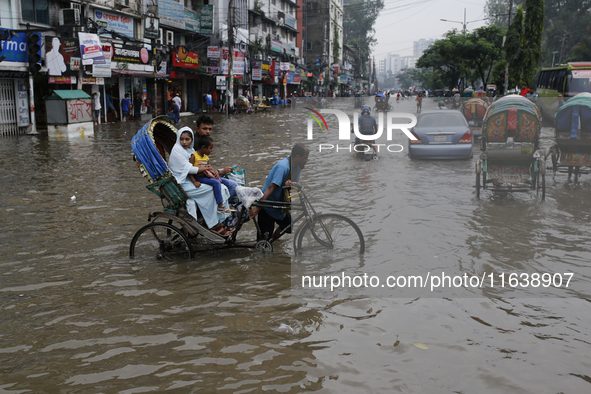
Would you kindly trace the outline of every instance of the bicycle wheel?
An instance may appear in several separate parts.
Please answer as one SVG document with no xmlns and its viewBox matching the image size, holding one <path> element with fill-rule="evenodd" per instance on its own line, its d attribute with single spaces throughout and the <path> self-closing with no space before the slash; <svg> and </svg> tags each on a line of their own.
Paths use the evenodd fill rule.
<svg viewBox="0 0 591 394">
<path fill-rule="evenodd" d="M 340 253 L 347 252 L 363 254 L 365 249 L 365 244 L 363 234 L 357 225 L 350 219 L 341 215 L 335 214 L 321 214 L 316 216 L 315 222 L 307 221 L 303 223 L 294 236 L 294 249 L 296 252 L 304 250 L 329 250 Z"/>
<path fill-rule="evenodd" d="M 154 222 L 143 227 L 133 236 L 130 246 L 130 258 L 148 258 L 165 259 L 171 261 L 183 261 L 192 260 L 194 255 L 191 245 L 186 235 L 179 229 L 171 224 L 159 222 Z"/>
</svg>

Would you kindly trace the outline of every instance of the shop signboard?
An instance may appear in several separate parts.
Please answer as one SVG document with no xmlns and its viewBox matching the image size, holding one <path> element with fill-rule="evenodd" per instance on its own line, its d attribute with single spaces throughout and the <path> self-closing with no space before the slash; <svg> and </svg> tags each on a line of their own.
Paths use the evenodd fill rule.
<svg viewBox="0 0 591 394">
<path fill-rule="evenodd" d="M 286 83 L 291 84 L 295 83 L 294 82 L 294 72 L 289 71 L 286 75 Z"/>
<path fill-rule="evenodd" d="M 144 38 L 149 39 L 158 39 L 159 37 L 159 19 L 152 16 L 146 16 L 144 20 Z"/>
<path fill-rule="evenodd" d="M 107 78 L 111 77 L 111 60 L 113 56 L 113 47 L 111 43 L 105 42 L 101 44 L 101 48 L 105 59 L 105 64 L 94 64 L 92 67 L 92 77 L 98 77 Z"/>
<path fill-rule="evenodd" d="M 67 76 L 61 77 L 57 76 L 53 77 L 51 75 L 48 79 L 48 83 L 51 84 L 76 84 L 77 79 L 73 76 Z"/>
<path fill-rule="evenodd" d="M 28 52 L 27 37 L 26 33 L 15 33 L 18 35 L 16 37 L 12 37 L 10 41 L 1 41 L 0 44 L 2 47 L 1 55 L 4 56 L 3 62 L 28 62 Z"/>
<path fill-rule="evenodd" d="M 211 59 L 219 59 L 220 55 L 220 48 L 216 46 L 208 46 L 207 49 L 207 57 Z"/>
<path fill-rule="evenodd" d="M 272 81 L 271 68 L 271 63 L 268 61 L 262 61 L 261 74 L 261 80 L 267 82 Z"/>
<path fill-rule="evenodd" d="M 198 54 L 194 52 L 189 51 L 186 47 L 181 46 L 177 47 L 172 57 L 172 65 L 175 67 L 182 67 L 186 68 L 199 69 L 199 63 Z"/>
<path fill-rule="evenodd" d="M 185 23 L 184 4 L 173 0 L 158 0 L 158 14 L 160 18 L 160 23 L 167 26 L 174 27 L 180 29 L 185 29 Z"/>
<path fill-rule="evenodd" d="M 234 51 L 233 68 L 233 73 L 236 75 L 244 75 L 245 69 L 245 53 L 237 50 Z"/>
<path fill-rule="evenodd" d="M 216 76 L 216 88 L 219 90 L 225 90 L 226 88 L 226 77 L 224 76 Z"/>
<path fill-rule="evenodd" d="M 134 31 L 134 19 L 130 17 L 120 14 L 110 12 L 106 12 L 102 10 L 94 10 L 94 20 L 97 25 L 105 29 L 113 31 L 117 33 L 131 38 L 135 38 Z M 104 35 L 110 36 L 110 34 L 106 33 Z"/>
<path fill-rule="evenodd" d="M 290 63 L 288 62 L 280 62 L 280 70 L 283 71 L 289 71 L 290 69 Z"/>
<path fill-rule="evenodd" d="M 27 85 L 26 81 L 22 80 L 17 80 L 17 92 L 18 124 L 19 127 L 26 126 L 30 125 L 29 109 L 28 92 Z"/>
<path fill-rule="evenodd" d="M 285 24 L 290 27 L 294 29 L 296 29 L 296 18 L 288 14 L 286 15 L 285 16 Z"/>
<path fill-rule="evenodd" d="M 272 39 L 271 42 L 271 51 L 278 52 L 280 53 L 283 52 L 283 46 L 281 41 L 276 39 Z"/>
<path fill-rule="evenodd" d="M 254 60 L 252 63 L 252 80 L 254 81 L 258 81 L 262 80 L 262 61 L 258 60 Z"/>
<path fill-rule="evenodd" d="M 199 33 L 204 34 L 213 34 L 213 28 L 214 6 L 210 4 L 205 6 L 205 4 L 200 6 L 200 29 Z"/>
<path fill-rule="evenodd" d="M 185 9 L 184 14 L 185 30 L 197 33 L 201 32 L 200 31 L 200 18 L 198 13 Z"/>
<path fill-rule="evenodd" d="M 79 40 L 76 38 L 68 38 L 45 36 L 45 48 L 46 50 L 45 63 L 48 70 L 48 75 L 57 77 L 68 76 L 77 76 L 79 72 L 81 60 L 81 56 L 79 44 Z M 61 83 L 59 82 L 49 82 L 52 83 Z M 69 82 L 60 82 L 63 83 L 71 83 Z"/>
<path fill-rule="evenodd" d="M 294 75 L 293 83 L 298 84 L 302 83 L 301 82 L 301 69 L 299 68 L 295 68 Z"/>
<path fill-rule="evenodd" d="M 207 68 L 207 73 L 210 74 L 219 74 L 219 58 L 215 59 L 209 59 L 209 65 Z"/>
<path fill-rule="evenodd" d="M 229 49 L 227 48 L 221 48 L 220 54 L 221 70 L 221 74 L 227 75 L 229 71 Z"/>
<path fill-rule="evenodd" d="M 151 57 L 149 52 L 146 47 L 141 47 L 132 45 L 122 44 L 114 44 L 114 48 L 113 61 L 118 62 L 128 63 L 143 64 L 151 64 Z"/>
<path fill-rule="evenodd" d="M 78 32 L 78 34 L 83 65 L 104 64 L 106 63 L 104 55 L 102 51 L 101 44 L 98 35 L 89 33 Z"/>
</svg>

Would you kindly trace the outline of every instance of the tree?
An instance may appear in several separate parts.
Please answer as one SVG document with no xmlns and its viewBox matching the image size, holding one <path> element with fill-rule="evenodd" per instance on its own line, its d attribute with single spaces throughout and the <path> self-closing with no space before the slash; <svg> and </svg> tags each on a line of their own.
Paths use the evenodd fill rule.
<svg viewBox="0 0 591 394">
<path fill-rule="evenodd" d="M 384 7 L 384 0 L 364 0 L 366 1 L 357 2 L 345 5 L 344 10 L 343 25 L 344 43 L 358 49 L 359 60 L 355 65 L 355 75 L 367 74 L 367 64 L 372 48 L 377 41 L 374 36 L 375 32 L 373 27 L 380 12 Z"/>
<path fill-rule="evenodd" d="M 544 26 L 544 0 L 526 0 L 526 15 L 523 28 L 524 37 L 523 42 L 524 68 L 524 82 L 529 86 L 538 67 L 542 56 L 542 42 Z"/>
<path fill-rule="evenodd" d="M 524 67 L 525 59 L 523 49 L 523 19 L 523 8 L 519 6 L 515 17 L 507 33 L 507 37 L 504 44 L 505 59 L 509 67 L 509 86 L 515 86 L 520 84 L 524 79 Z"/>
</svg>

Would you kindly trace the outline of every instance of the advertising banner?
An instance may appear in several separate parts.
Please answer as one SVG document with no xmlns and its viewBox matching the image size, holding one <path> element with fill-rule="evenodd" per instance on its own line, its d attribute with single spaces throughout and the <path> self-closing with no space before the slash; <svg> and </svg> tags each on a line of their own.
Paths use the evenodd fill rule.
<svg viewBox="0 0 591 394">
<path fill-rule="evenodd" d="M 134 38 L 134 22 L 133 18 L 123 15 L 104 11 L 100 10 L 94 10 L 94 19 L 98 26 L 102 27 L 106 29 L 111 30 L 131 38 Z"/>
<path fill-rule="evenodd" d="M 262 79 L 262 61 L 258 60 L 256 60 L 252 62 L 252 80 L 255 81 L 261 81 Z"/>
<path fill-rule="evenodd" d="M 132 63 L 139 64 L 151 64 L 151 57 L 149 52 L 146 48 L 132 45 L 114 44 L 114 50 L 113 61 L 118 62 Z"/>
<path fill-rule="evenodd" d="M 172 58 L 172 65 L 175 67 L 182 67 L 187 68 L 198 69 L 199 65 L 198 54 L 194 52 L 189 51 L 186 47 L 180 47 L 176 48 Z"/>
<path fill-rule="evenodd" d="M 235 75 L 244 75 L 245 71 L 245 53 L 237 50 L 235 50 L 234 53 L 233 67 L 233 71 Z"/>
<path fill-rule="evenodd" d="M 104 64 L 106 63 L 104 55 L 102 51 L 101 44 L 99 38 L 97 34 L 92 34 L 88 33 L 78 32 L 80 47 L 82 58 L 82 65 Z"/>
<path fill-rule="evenodd" d="M 215 59 L 209 59 L 209 65 L 207 68 L 207 73 L 210 74 L 219 74 L 219 58 Z"/>
<path fill-rule="evenodd" d="M 78 76 L 81 62 L 81 54 L 79 44 L 79 40 L 76 38 L 66 38 L 46 36 L 45 41 L 46 54 L 45 61 L 49 76 Z M 59 82 L 51 82 L 54 83 L 61 83 Z M 61 82 L 64 83 L 71 83 L 69 82 Z"/>
<path fill-rule="evenodd" d="M 167 26 L 174 27 L 180 29 L 185 29 L 185 22 L 184 3 L 177 2 L 172 0 L 158 0 L 158 14 L 160 18 L 160 23 Z"/>
<path fill-rule="evenodd" d="M 27 126 L 30 124 L 29 110 L 28 91 L 28 87 L 26 81 L 20 80 L 16 82 L 18 86 L 17 95 L 17 104 L 18 112 L 17 110 L 18 122 L 18 127 Z"/>
<path fill-rule="evenodd" d="M 159 37 L 159 19 L 151 16 L 146 16 L 144 20 L 144 38 L 151 39 L 158 39 Z"/>
<path fill-rule="evenodd" d="M 1 55 L 5 57 L 4 62 L 28 62 L 28 52 L 27 37 L 26 33 L 16 33 L 18 37 L 12 37 L 10 41 L 1 41 L 2 49 Z"/>
<path fill-rule="evenodd" d="M 222 48 L 220 52 L 221 72 L 221 74 L 227 75 L 229 72 L 229 49 L 227 48 Z"/>
<path fill-rule="evenodd" d="M 220 57 L 220 48 L 216 46 L 208 46 L 207 49 L 207 57 L 211 59 L 219 59 Z"/>
</svg>

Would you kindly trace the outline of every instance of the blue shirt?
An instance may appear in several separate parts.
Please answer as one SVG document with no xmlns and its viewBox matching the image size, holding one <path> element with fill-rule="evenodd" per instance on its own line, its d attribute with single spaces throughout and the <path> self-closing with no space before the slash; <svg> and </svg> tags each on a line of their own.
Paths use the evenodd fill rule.
<svg viewBox="0 0 591 394">
<path fill-rule="evenodd" d="M 125 98 L 121 100 L 121 105 L 122 111 L 130 112 L 129 111 L 129 107 L 131 103 L 129 99 Z"/>
<path fill-rule="evenodd" d="M 267 178 L 264 186 L 262 190 L 263 194 L 272 183 L 277 186 L 274 191 L 267 200 L 271 201 L 284 202 L 283 194 L 284 192 L 283 186 L 289 177 L 290 167 L 289 157 L 276 163 L 270 172 Z M 264 208 L 269 215 L 275 219 L 280 220 L 284 219 L 286 215 L 281 209 L 275 208 Z M 298 166 L 292 173 L 292 181 L 298 182 L 301 174 L 301 170 Z"/>
</svg>

